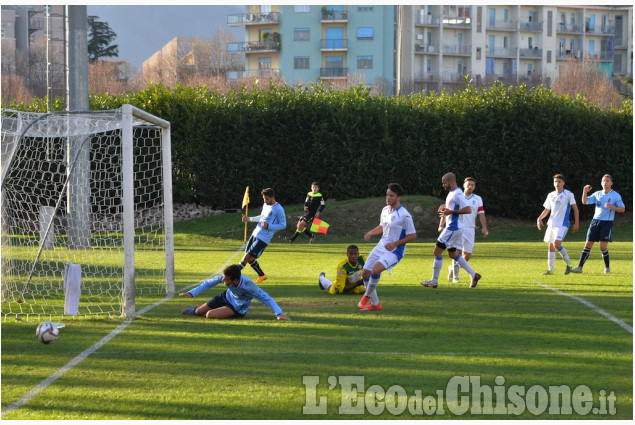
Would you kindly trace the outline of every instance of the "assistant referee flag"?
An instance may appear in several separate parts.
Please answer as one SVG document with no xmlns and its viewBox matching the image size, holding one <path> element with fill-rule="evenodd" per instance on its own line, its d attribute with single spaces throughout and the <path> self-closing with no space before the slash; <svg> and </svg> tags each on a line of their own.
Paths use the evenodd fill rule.
<svg viewBox="0 0 635 425">
<path fill-rule="evenodd" d="M 329 224 L 317 218 L 315 218 L 311 226 L 311 230 L 312 232 L 316 232 L 326 234 L 328 230 Z"/>
<path fill-rule="evenodd" d="M 250 203 L 249 194 L 249 186 L 247 186 L 245 191 L 242 203 L 242 207 L 243 209 L 247 206 L 246 205 Z"/>
</svg>

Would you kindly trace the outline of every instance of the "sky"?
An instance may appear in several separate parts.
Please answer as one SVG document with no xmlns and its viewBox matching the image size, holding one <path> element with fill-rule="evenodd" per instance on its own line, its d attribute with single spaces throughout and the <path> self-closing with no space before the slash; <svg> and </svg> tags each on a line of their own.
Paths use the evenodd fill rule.
<svg viewBox="0 0 635 425">
<path fill-rule="evenodd" d="M 119 60 L 126 60 L 134 67 L 141 68 L 142 63 L 173 38 L 177 36 L 188 37 L 200 37 L 211 38 L 221 27 L 225 30 L 231 31 L 236 36 L 237 40 L 242 41 L 244 37 L 244 28 L 227 27 L 227 15 L 244 13 L 244 6 L 240 5 L 225 6 L 221 5 L 137 5 L 133 6 L 119 5 L 98 6 L 88 4 L 87 9 L 88 16 L 98 16 L 100 21 L 107 22 L 112 30 L 118 35 L 112 44 L 118 44 Z"/>
</svg>

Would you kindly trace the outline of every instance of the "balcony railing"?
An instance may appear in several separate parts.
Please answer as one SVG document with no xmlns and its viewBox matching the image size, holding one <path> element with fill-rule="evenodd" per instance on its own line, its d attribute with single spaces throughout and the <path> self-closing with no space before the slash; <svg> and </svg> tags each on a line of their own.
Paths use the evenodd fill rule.
<svg viewBox="0 0 635 425">
<path fill-rule="evenodd" d="M 490 30 L 515 30 L 517 25 L 515 21 L 488 21 L 487 25 L 487 29 Z"/>
<path fill-rule="evenodd" d="M 439 74 L 435 72 L 422 72 L 424 71 L 416 73 L 415 72 L 414 79 L 417 82 L 438 82 L 439 80 Z"/>
<path fill-rule="evenodd" d="M 536 47 L 532 48 L 523 48 L 519 49 L 519 56 L 522 58 L 541 58 L 542 56 L 542 49 L 538 48 L 539 47 Z"/>
<path fill-rule="evenodd" d="M 441 20 L 439 16 L 427 15 L 417 15 L 415 25 L 431 25 L 438 26 Z"/>
<path fill-rule="evenodd" d="M 347 50 L 348 46 L 348 39 L 320 39 L 320 46 L 321 50 Z"/>
<path fill-rule="evenodd" d="M 279 23 L 279 12 L 270 12 L 268 13 L 255 13 L 232 15 L 227 15 L 227 24 L 230 26 L 234 26 L 253 25 L 260 24 Z"/>
<path fill-rule="evenodd" d="M 281 47 L 280 43 L 272 42 L 274 41 L 258 42 L 233 42 L 227 44 L 227 51 L 231 53 L 243 52 L 248 53 L 252 53 L 268 51 L 279 51 Z"/>
<path fill-rule="evenodd" d="M 453 27 L 470 27 L 471 25 L 471 18 L 469 17 L 460 17 L 444 16 L 443 15 L 442 20 L 444 26 Z"/>
<path fill-rule="evenodd" d="M 542 22 L 520 22 L 520 31 L 529 32 L 542 32 L 543 24 Z"/>
<path fill-rule="evenodd" d="M 279 75 L 279 69 L 268 68 L 268 69 L 249 70 L 237 71 L 227 71 L 226 75 L 227 79 L 232 81 L 235 80 L 247 78 L 265 78 L 274 77 Z"/>
<path fill-rule="evenodd" d="M 491 57 L 506 57 L 515 58 L 517 49 L 515 48 L 491 48 L 486 51 L 486 56 Z"/>
<path fill-rule="evenodd" d="M 434 54 L 438 54 L 439 50 L 438 46 L 434 45 L 435 44 L 425 45 L 419 44 L 415 44 L 415 53 Z"/>
<path fill-rule="evenodd" d="M 330 22 L 334 21 L 343 22 L 348 21 L 348 11 L 335 11 L 326 9 L 322 11 L 321 16 L 321 22 Z"/>
<path fill-rule="evenodd" d="M 442 47 L 444 56 L 445 55 L 471 55 L 471 46 L 469 45 L 458 45 L 444 44 Z"/>
<path fill-rule="evenodd" d="M 558 59 L 563 60 L 561 59 L 567 60 L 572 58 L 577 60 L 581 59 L 582 55 L 582 52 L 577 50 L 572 51 L 570 50 L 564 50 L 556 53 L 556 59 Z"/>
<path fill-rule="evenodd" d="M 348 73 L 348 68 L 344 67 L 345 68 L 332 67 L 329 67 L 325 68 L 320 68 L 320 77 L 323 78 L 346 78 Z"/>
<path fill-rule="evenodd" d="M 583 31 L 581 26 L 579 25 L 574 24 L 568 25 L 562 22 L 558 24 L 557 28 L 557 32 L 562 33 L 568 33 L 581 34 Z"/>
</svg>

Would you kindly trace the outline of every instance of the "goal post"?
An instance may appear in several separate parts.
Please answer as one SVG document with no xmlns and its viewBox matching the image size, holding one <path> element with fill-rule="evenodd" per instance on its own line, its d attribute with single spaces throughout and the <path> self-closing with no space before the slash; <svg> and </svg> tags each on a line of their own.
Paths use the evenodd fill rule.
<svg viewBox="0 0 635 425">
<path fill-rule="evenodd" d="M 1 312 L 4 317 L 59 316 L 64 313 L 65 293 L 64 270 L 68 263 L 80 264 L 82 270 L 79 315 L 108 314 L 133 318 L 140 305 L 155 303 L 157 299 L 174 293 L 174 246 L 173 237 L 170 123 L 130 105 L 123 105 L 120 109 L 108 111 L 33 113 L 6 110 L 2 112 L 2 244 L 1 261 L 2 295 Z"/>
</svg>

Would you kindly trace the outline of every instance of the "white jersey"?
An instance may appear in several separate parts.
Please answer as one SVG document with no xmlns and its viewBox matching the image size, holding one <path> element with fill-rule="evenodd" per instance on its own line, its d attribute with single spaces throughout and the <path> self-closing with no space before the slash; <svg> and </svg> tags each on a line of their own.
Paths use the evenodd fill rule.
<svg viewBox="0 0 635 425">
<path fill-rule="evenodd" d="M 543 205 L 544 208 L 550 210 L 550 216 L 547 224 L 551 226 L 560 227 L 568 227 L 570 219 L 570 215 L 571 205 L 575 205 L 576 203 L 573 193 L 563 188 L 563 191 L 559 193 L 556 191 L 549 193 L 546 200 Z"/>
<path fill-rule="evenodd" d="M 456 187 L 456 188 L 448 193 L 445 204 L 447 209 L 458 211 L 468 205 L 465 197 L 460 187 Z M 463 228 L 464 224 L 462 222 L 459 218 L 460 214 L 451 214 L 446 217 L 446 228 L 450 230 L 458 230 L 459 228 Z"/>
<path fill-rule="evenodd" d="M 393 211 L 391 211 L 391 207 L 387 206 L 382 209 L 380 220 L 380 224 L 383 230 L 382 237 L 378 243 L 378 246 L 384 247 L 387 243 L 398 241 L 408 235 L 416 233 L 411 214 L 401 205 Z M 405 244 L 397 247 L 393 252 L 398 258 L 402 258 L 405 251 Z"/>
<path fill-rule="evenodd" d="M 471 214 L 464 214 L 460 215 L 460 220 L 465 228 L 476 228 L 476 217 L 480 214 L 484 214 L 484 208 L 482 198 L 473 193 L 469 196 L 464 196 L 466 200 L 467 205 L 471 207 Z"/>
</svg>

